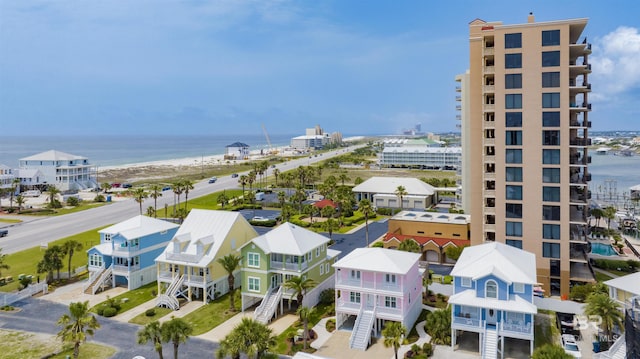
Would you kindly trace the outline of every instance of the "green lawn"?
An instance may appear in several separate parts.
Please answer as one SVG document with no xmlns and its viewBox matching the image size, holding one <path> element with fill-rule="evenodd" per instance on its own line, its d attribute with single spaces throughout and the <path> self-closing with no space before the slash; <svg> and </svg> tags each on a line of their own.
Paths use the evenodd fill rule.
<svg viewBox="0 0 640 359">
<path fill-rule="evenodd" d="M 157 320 L 174 311 L 172 309 L 161 307 L 154 307 L 155 315 L 151 316 L 147 316 L 144 312 L 138 315 L 130 320 L 129 323 L 143 325 L 145 325 L 156 320 Z"/>
<path fill-rule="evenodd" d="M 21 214 L 23 215 L 40 216 L 57 216 L 72 213 L 103 206 L 109 203 L 106 202 L 101 202 L 85 201 L 74 207 L 67 207 L 55 209 L 34 210 L 31 213 L 30 210 L 23 210 Z"/>
<path fill-rule="evenodd" d="M 110 358 L 116 353 L 116 349 L 112 347 L 89 342 L 83 343 L 80 347 L 78 359 L 105 359 Z M 72 347 L 56 355 L 49 358 L 56 359 L 65 359 L 73 356 L 73 349 Z"/>
<path fill-rule="evenodd" d="M 193 337 L 207 332 L 239 313 L 236 311 L 229 311 L 229 294 L 226 294 L 186 315 L 183 319 L 185 320 L 193 326 Z M 234 299 L 235 307 L 237 309 L 241 306 L 240 295 L 240 291 L 238 289 Z"/>
<path fill-rule="evenodd" d="M 0 218 L 0 223 L 20 223 L 23 221 L 19 219 L 12 219 L 4 218 Z"/>
<path fill-rule="evenodd" d="M 148 301 L 156 298 L 157 286 L 157 282 L 155 281 L 139 288 L 123 293 L 113 298 L 113 299 L 120 300 L 121 308 L 118 312 L 118 314 L 123 313 Z M 102 302 L 91 308 L 92 313 L 97 311 L 95 310 L 106 302 Z M 127 302 L 122 300 L 127 297 Z"/>
<path fill-rule="evenodd" d="M 37 263 L 41 260 L 45 250 L 39 247 L 36 247 L 8 255 L 5 259 L 10 268 L 1 271 L 1 277 L 13 276 L 14 281 L 8 284 L 0 287 L 0 291 L 6 292 L 18 289 L 19 285 L 17 278 L 19 274 L 33 275 L 34 283 L 38 275 L 37 270 Z M 68 240 L 73 239 L 83 244 L 83 250 L 75 252 L 72 259 L 71 268 L 76 268 L 87 264 L 87 256 L 85 251 L 95 245 L 99 244 L 100 238 L 97 232 L 104 227 L 94 229 L 68 237 L 49 243 L 49 247 L 56 245 L 61 245 Z M 67 267 L 68 259 L 65 257 L 63 261 L 64 267 L 61 272 L 67 271 Z M 41 279 L 45 278 L 47 274 L 39 274 Z M 54 279 L 56 274 L 54 272 Z"/>
<path fill-rule="evenodd" d="M 73 348 L 62 351 L 62 343 L 55 335 L 37 335 L 32 333 L 4 330 L 0 330 L 0 343 L 2 343 L 2 349 L 0 352 L 0 359 L 29 358 L 39 358 L 48 357 L 55 352 L 61 351 L 59 354 L 50 357 L 56 359 L 65 359 L 68 355 L 73 357 Z M 84 359 L 104 359 L 112 357 L 116 351 L 114 348 L 89 342 L 81 345 L 79 358 Z"/>
<path fill-rule="evenodd" d="M 217 192 L 207 195 L 193 199 L 189 199 L 188 204 L 188 209 L 204 209 L 217 210 L 221 209 L 217 201 L 219 195 L 224 192 L 228 199 L 233 197 L 237 197 L 242 195 L 242 189 L 234 190 L 226 190 L 222 192 Z M 172 211 L 172 206 L 170 206 L 169 210 Z M 229 208 L 229 205 L 225 206 Z M 181 197 L 184 199 L 184 196 Z"/>
<path fill-rule="evenodd" d="M 613 279 L 613 277 L 602 273 L 598 271 L 595 271 L 595 279 L 599 282 L 603 282 L 608 280 Z"/>
</svg>

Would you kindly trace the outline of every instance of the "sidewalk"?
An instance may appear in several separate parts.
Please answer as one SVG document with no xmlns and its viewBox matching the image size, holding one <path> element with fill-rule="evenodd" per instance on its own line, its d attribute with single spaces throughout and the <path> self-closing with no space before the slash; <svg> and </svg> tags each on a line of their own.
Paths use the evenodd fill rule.
<svg viewBox="0 0 640 359">
<path fill-rule="evenodd" d="M 127 289 L 122 287 L 110 288 L 103 292 L 100 292 L 94 295 L 82 293 L 82 287 L 85 281 L 82 281 L 56 288 L 56 290 L 47 294 L 42 296 L 41 299 L 47 300 L 63 304 L 68 305 L 72 302 L 80 302 L 89 301 L 89 306 L 92 307 L 99 303 L 105 301 L 108 295 L 110 297 L 115 297 L 127 291 Z"/>
<path fill-rule="evenodd" d="M 216 342 L 220 342 L 228 334 L 241 322 L 242 318 L 253 318 L 253 310 L 246 310 L 248 311 L 241 312 L 232 317 L 206 333 L 196 336 L 198 338 Z M 273 335 L 279 335 L 292 325 L 298 318 L 296 315 L 291 314 L 287 314 L 277 318 L 267 325 L 273 330 Z"/>
<path fill-rule="evenodd" d="M 333 317 L 327 317 L 320 320 L 312 329 L 316 333 L 317 337 L 310 345 L 313 348 L 317 350 L 321 348 L 331 336 L 333 334 L 326 330 L 326 324 L 329 319 L 336 320 L 335 316 Z"/>
<path fill-rule="evenodd" d="M 148 309 L 155 308 L 156 304 L 156 297 L 150 300 L 123 313 L 116 316 L 112 318 L 121 322 L 128 323 L 132 319 L 137 316 L 147 311 Z"/>
</svg>

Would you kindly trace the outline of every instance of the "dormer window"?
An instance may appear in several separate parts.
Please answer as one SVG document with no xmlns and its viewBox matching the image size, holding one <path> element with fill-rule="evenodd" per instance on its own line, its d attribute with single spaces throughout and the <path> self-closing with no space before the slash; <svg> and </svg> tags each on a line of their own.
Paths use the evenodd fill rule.
<svg viewBox="0 0 640 359">
<path fill-rule="evenodd" d="M 487 298 L 491 298 L 498 299 L 497 284 L 494 280 L 490 280 L 486 282 L 485 287 L 485 297 Z"/>
</svg>

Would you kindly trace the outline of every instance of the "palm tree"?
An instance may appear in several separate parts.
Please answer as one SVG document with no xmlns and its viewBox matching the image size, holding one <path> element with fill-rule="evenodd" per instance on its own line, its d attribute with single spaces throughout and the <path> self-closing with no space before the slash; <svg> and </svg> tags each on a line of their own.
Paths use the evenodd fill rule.
<svg viewBox="0 0 640 359">
<path fill-rule="evenodd" d="M 251 318 L 245 317 L 241 319 L 241 321 L 221 342 L 216 357 L 221 359 L 228 355 L 232 356 L 232 358 L 239 358 L 240 353 L 244 353 L 249 357 L 261 358 L 270 347 L 275 345 L 276 341 L 272 331 L 269 327 Z"/>
<path fill-rule="evenodd" d="M 359 208 L 360 212 L 364 215 L 365 219 L 365 234 L 367 248 L 369 245 L 368 224 L 369 217 L 373 212 L 373 208 L 370 201 L 367 199 L 362 199 L 359 203 Z"/>
<path fill-rule="evenodd" d="M 591 209 L 591 214 L 596 220 L 596 227 L 599 227 L 599 223 L 604 214 L 603 210 L 600 208 L 595 208 Z"/>
<path fill-rule="evenodd" d="M 227 273 L 228 275 L 229 294 L 230 300 L 230 310 L 235 311 L 234 303 L 235 285 L 235 280 L 234 273 L 240 266 L 241 261 L 242 257 L 232 253 L 218 259 L 217 262 L 220 263 Z"/>
<path fill-rule="evenodd" d="M 337 229 L 337 225 L 336 221 L 332 218 L 327 218 L 325 222 L 323 224 L 324 230 L 328 232 L 330 238 L 332 241 L 332 234 L 335 229 Z"/>
<path fill-rule="evenodd" d="M 60 206 L 59 200 L 58 202 L 56 198 L 56 196 L 61 192 L 53 185 L 49 185 L 47 188 L 46 192 L 48 196 L 49 206 L 51 208 L 59 208 Z"/>
<path fill-rule="evenodd" d="M 398 198 L 399 196 L 400 204 L 400 209 L 402 212 L 403 206 L 403 198 L 409 193 L 405 190 L 407 189 L 403 186 L 398 186 L 396 189 L 395 193 Z"/>
<path fill-rule="evenodd" d="M 11 183 L 10 192 L 10 208 L 13 208 L 13 202 L 14 196 L 18 187 L 20 183 L 20 179 L 18 178 L 14 178 Z"/>
<path fill-rule="evenodd" d="M 149 191 L 149 197 L 153 198 L 154 200 L 154 208 L 153 206 L 154 212 L 154 217 L 157 217 L 157 198 L 162 197 L 162 186 L 159 184 L 154 184 L 150 186 Z"/>
<path fill-rule="evenodd" d="M 427 317 L 425 327 L 428 333 L 432 338 L 432 342 L 436 344 L 450 345 L 451 341 L 451 311 L 449 306 L 448 308 L 434 311 Z"/>
<path fill-rule="evenodd" d="M 395 355 L 395 359 L 398 359 L 398 350 L 404 339 L 404 337 L 407 333 L 407 329 L 399 322 L 388 321 L 385 325 L 384 329 L 382 330 L 382 334 L 384 337 L 383 343 L 385 347 L 392 347 Z"/>
<path fill-rule="evenodd" d="M 277 194 L 278 201 L 279 201 L 281 209 L 283 207 L 286 199 L 286 193 L 283 191 L 279 191 Z"/>
<path fill-rule="evenodd" d="M 603 209 L 603 216 L 607 221 L 607 227 L 609 231 L 610 229 L 610 224 L 613 219 L 615 219 L 615 215 L 617 211 L 615 207 L 609 206 Z"/>
<path fill-rule="evenodd" d="M 100 186 L 104 193 L 107 193 L 112 187 L 112 185 L 108 182 L 103 182 Z"/>
<path fill-rule="evenodd" d="M 178 211 L 177 210 L 176 207 L 176 203 L 175 199 L 177 195 L 177 206 L 181 205 L 180 204 L 180 197 L 184 190 L 183 187 L 183 183 L 181 179 L 178 179 L 172 183 L 172 189 L 175 196 L 174 197 L 174 212 Z"/>
<path fill-rule="evenodd" d="M 20 213 L 22 208 L 22 207 L 26 201 L 26 200 L 21 194 L 17 195 L 15 201 L 18 206 L 18 213 Z"/>
<path fill-rule="evenodd" d="M 37 265 L 37 273 L 47 273 L 47 277 L 49 282 L 53 282 L 53 272 L 56 271 L 58 272 L 58 279 L 59 277 L 59 271 L 63 266 L 62 257 L 64 256 L 61 246 L 55 245 L 48 248 L 45 252 L 41 261 Z"/>
<path fill-rule="evenodd" d="M 159 359 L 163 359 L 163 345 L 162 328 L 161 324 L 157 321 L 153 321 L 145 325 L 145 327 L 137 332 L 137 343 L 142 345 L 150 341 L 154 344 L 154 348 L 158 353 Z"/>
<path fill-rule="evenodd" d="M 224 209 L 224 206 L 228 203 L 228 199 L 225 193 L 225 192 L 218 194 L 218 196 L 216 202 L 221 205 L 222 209 Z"/>
<path fill-rule="evenodd" d="M 2 210 L 2 206 L 1 202 L 3 197 L 8 193 L 8 189 L 0 187 L 0 211 Z"/>
<path fill-rule="evenodd" d="M 6 262 L 7 255 L 6 254 L 2 254 L 2 248 L 0 248 L 0 278 L 1 276 L 1 270 L 4 269 L 10 269 L 10 267 Z"/>
<path fill-rule="evenodd" d="M 153 206 L 148 206 L 146 211 L 146 215 L 149 217 L 155 217 L 156 215 L 156 211 Z"/>
<path fill-rule="evenodd" d="M 421 253 L 421 249 L 419 244 L 414 240 L 410 238 L 409 238 L 400 243 L 398 250 L 415 253 Z"/>
<path fill-rule="evenodd" d="M 350 179 L 346 172 L 343 172 L 339 174 L 338 178 L 341 182 L 343 187 L 345 185 L 345 181 L 351 180 Z"/>
<path fill-rule="evenodd" d="M 184 220 L 188 215 L 188 211 L 186 209 L 182 208 L 178 208 L 175 213 L 173 217 L 178 219 L 180 224 L 182 224 Z"/>
<path fill-rule="evenodd" d="M 588 315 L 598 316 L 601 320 L 601 325 L 604 329 L 605 335 L 609 338 L 612 330 L 614 326 L 622 327 L 624 318 L 623 314 L 618 305 L 614 300 L 610 298 L 608 294 L 602 293 L 594 293 L 587 297 L 585 310 L 583 311 Z"/>
<path fill-rule="evenodd" d="M 174 359 L 178 359 L 178 348 L 181 343 L 185 343 L 191 335 L 193 331 L 192 326 L 188 322 L 181 318 L 171 317 L 173 318 L 166 322 L 162 326 L 162 337 L 164 342 L 169 342 L 173 343 Z"/>
<path fill-rule="evenodd" d="M 280 170 L 276 168 L 276 169 L 273 170 L 273 174 L 275 178 L 275 184 L 277 188 L 278 185 L 278 177 L 280 174 Z"/>
<path fill-rule="evenodd" d="M 238 177 L 238 182 L 242 187 L 242 192 L 244 196 L 245 188 L 245 187 L 248 183 L 248 176 L 246 175 L 242 175 Z"/>
<path fill-rule="evenodd" d="M 252 186 L 255 181 L 256 177 L 256 172 L 254 171 L 250 171 L 248 175 L 247 182 L 248 183 L 250 187 L 250 191 L 252 191 Z"/>
<path fill-rule="evenodd" d="M 284 288 L 289 289 L 293 291 L 292 297 L 295 296 L 297 301 L 298 307 L 301 307 L 303 299 L 306 294 L 308 289 L 314 288 L 317 284 L 313 279 L 309 278 L 304 279 L 300 276 L 294 276 L 287 280 L 283 284 Z"/>
<path fill-rule="evenodd" d="M 324 207 L 321 210 L 321 216 L 325 218 L 332 218 L 335 213 L 335 208 L 332 206 L 329 205 Z"/>
<path fill-rule="evenodd" d="M 315 308 L 311 307 L 312 308 L 305 306 L 300 306 L 297 311 L 297 313 L 303 322 L 303 331 L 303 345 L 304 349 L 307 349 L 307 342 L 309 335 L 308 329 L 308 325 L 309 321 L 315 313 Z"/>
<path fill-rule="evenodd" d="M 144 201 L 148 196 L 148 194 L 146 190 L 142 187 L 138 187 L 131 191 L 132 196 L 133 196 L 135 201 L 139 204 L 139 210 L 141 216 L 142 214 L 142 205 Z"/>
<path fill-rule="evenodd" d="M 183 208 L 187 209 L 188 201 L 188 197 L 189 191 L 194 189 L 194 182 L 188 179 L 184 179 L 182 183 L 183 183 L 183 188 L 185 195 L 185 207 Z"/>
<path fill-rule="evenodd" d="M 555 344 L 549 344 L 549 343 L 537 348 L 533 353 L 531 359 L 573 359 L 573 356 L 565 352 L 563 347 L 559 345 Z"/>
<path fill-rule="evenodd" d="M 68 256 L 68 278 L 71 279 L 71 268 L 72 258 L 74 254 L 75 251 L 80 251 L 83 247 L 82 243 L 77 241 L 78 240 L 71 239 L 69 240 L 68 240 L 64 243 L 63 244 L 61 248 L 64 255 Z"/>
<path fill-rule="evenodd" d="M 81 344 L 86 341 L 87 335 L 93 336 L 96 329 L 100 328 L 100 325 L 95 317 L 89 311 L 89 301 L 83 302 L 72 302 L 69 306 L 69 314 L 64 314 L 57 322 L 62 328 L 58 335 L 64 343 L 70 343 L 74 345 L 73 357 L 77 359 L 79 355 L 79 349 Z"/>
</svg>

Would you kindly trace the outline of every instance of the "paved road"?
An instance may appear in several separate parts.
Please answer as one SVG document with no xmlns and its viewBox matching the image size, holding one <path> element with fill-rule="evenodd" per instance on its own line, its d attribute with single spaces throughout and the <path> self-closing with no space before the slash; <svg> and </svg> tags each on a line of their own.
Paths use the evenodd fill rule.
<svg viewBox="0 0 640 359">
<path fill-rule="evenodd" d="M 0 245 L 6 255 L 37 246 L 82 232 L 94 229 L 103 226 L 120 222 L 139 214 L 139 204 L 132 199 L 62 216 L 41 218 L 33 221 L 10 225 L 0 225 L 0 227 L 9 227 L 9 236 L 0 239 Z M 226 189 L 238 188 L 238 180 L 229 176 L 221 176 L 215 183 L 211 184 L 204 180 L 195 184 L 193 189 L 189 194 L 189 198 L 195 198 Z M 305 157 L 278 164 L 276 167 L 283 172 L 302 166 L 306 166 L 363 146 L 360 145 L 328 152 L 316 157 Z M 158 198 L 158 208 L 163 208 L 165 203 L 172 207 L 174 199 L 173 192 L 165 191 L 163 197 Z M 148 199 L 142 204 L 143 209 L 153 205 L 153 199 Z M 267 175 L 271 174 L 273 169 L 269 168 Z"/>
<path fill-rule="evenodd" d="M 60 328 L 56 324 L 58 318 L 69 311 L 67 306 L 48 301 L 35 298 L 29 299 L 13 304 L 22 310 L 15 313 L 0 312 L 0 328 L 7 329 L 56 335 Z M 114 347 L 119 351 L 111 358 L 116 359 L 130 359 L 137 355 L 141 355 L 147 358 L 156 358 L 157 354 L 154 350 L 152 344 L 140 345 L 136 344 L 136 333 L 143 327 L 133 324 L 123 323 L 107 318 L 99 317 L 98 320 L 101 325 L 94 337 L 88 337 L 88 341 L 104 344 Z M 179 356 L 183 358 L 209 358 L 213 357 L 214 350 L 218 347 L 217 343 L 194 338 L 190 338 L 187 343 L 181 344 L 179 348 Z M 173 347 L 169 344 L 164 344 L 164 356 L 172 356 Z"/>
</svg>

